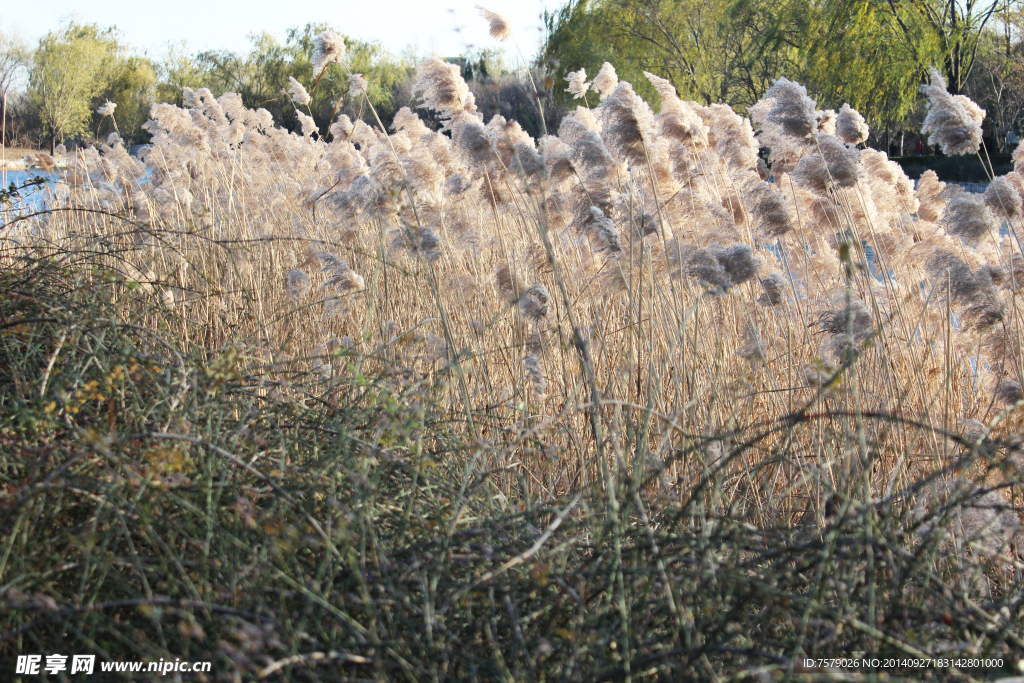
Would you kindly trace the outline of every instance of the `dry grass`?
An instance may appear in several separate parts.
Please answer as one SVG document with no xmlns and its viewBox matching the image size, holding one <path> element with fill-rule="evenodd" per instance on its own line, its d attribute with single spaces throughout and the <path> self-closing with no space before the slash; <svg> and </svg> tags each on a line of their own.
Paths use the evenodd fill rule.
<svg viewBox="0 0 1024 683">
<path fill-rule="evenodd" d="M 794 675 L 802 655 L 867 652 L 997 654 L 1010 670 L 1022 655 L 1018 518 L 1021 370 L 1018 244 L 998 231 L 1000 220 L 1017 230 L 1020 213 L 925 184 L 917 193 L 885 155 L 845 147 L 817 126 L 814 104 L 791 83 L 760 108 L 761 135 L 774 141 L 770 183 L 758 177 L 757 143 L 748 124 L 721 105 L 705 108 L 664 97 L 658 118 L 622 83 L 593 111 L 581 109 L 538 145 L 502 119 L 484 126 L 456 75 L 432 62 L 424 96 L 448 122 L 452 137 L 430 132 L 408 111 L 392 136 L 342 119 L 325 140 L 285 134 L 231 97 L 186 92 L 187 111 L 155 106 L 150 175 L 118 145 L 80 155 L 44 212 L 5 215 L 2 432 L 5 447 L 0 582 L 11 615 L 0 620 L 7 654 L 73 645 L 134 658 L 213 658 L 224 681 L 264 674 L 290 680 L 629 680 Z"/>
</svg>

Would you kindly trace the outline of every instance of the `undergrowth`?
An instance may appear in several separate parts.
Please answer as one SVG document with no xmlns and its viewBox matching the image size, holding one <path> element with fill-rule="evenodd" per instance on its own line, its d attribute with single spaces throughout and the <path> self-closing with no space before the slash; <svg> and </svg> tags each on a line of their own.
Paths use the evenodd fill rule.
<svg viewBox="0 0 1024 683">
<path fill-rule="evenodd" d="M 212 672 L 175 676 L 198 681 L 578 681 L 983 679 L 1016 672 L 1023 655 L 1020 488 L 1024 457 L 1024 259 L 1017 236 L 1024 222 L 1024 147 L 1014 154 L 1014 169 L 975 196 L 927 171 L 916 186 L 884 153 L 862 148 L 869 127 L 853 109 L 820 110 L 801 85 L 779 78 L 745 120 L 726 105 L 683 102 L 667 79 L 644 74 L 661 96 L 658 115 L 606 63 L 590 83 L 583 69 L 570 75 L 570 91 L 583 103 L 540 141 L 500 115 L 485 121 L 457 66 L 432 56 L 420 65 L 414 90 L 430 121 L 403 107 L 388 133 L 366 97 L 366 78 L 347 71 L 339 36 L 323 33 L 310 85 L 347 76 L 350 95 L 367 104 L 367 121 L 341 116 L 324 132 L 302 110 L 312 97 L 297 79 L 289 90 L 303 133 L 278 128 L 268 110 L 248 110 L 238 95 L 185 88 L 181 106 L 154 104 L 146 159 L 132 158 L 118 134 L 69 158 L 69 169 L 38 202 L 6 202 L 0 236 L 0 664 L 28 654 L 89 653 L 104 661 L 211 661 Z M 980 154 L 984 111 L 948 91 L 936 71 L 927 87 L 929 139 L 950 154 Z M 897 660 L 884 669 L 826 662 L 863 655 Z M 486 12 L 493 35 L 509 37 L 500 16 Z"/>
<path fill-rule="evenodd" d="M 121 300 L 140 285 L 100 265 L 99 256 L 18 248 L 0 274 L 0 472 L 6 489 L 0 498 L 0 653 L 6 663 L 22 652 L 92 652 L 102 660 L 212 659 L 214 672 L 204 680 L 467 680 L 536 681 L 857 679 L 873 673 L 806 670 L 803 658 L 873 653 L 912 657 L 999 657 L 1008 673 L 1022 657 L 1020 566 L 978 543 L 951 547 L 970 514 L 985 514 L 987 488 L 961 485 L 925 511 L 911 505 L 945 471 L 875 498 L 862 472 L 872 463 L 850 463 L 850 487 L 828 492 L 823 520 L 806 510 L 780 511 L 770 525 L 744 511 L 743 493 L 768 465 L 792 457 L 784 445 L 822 415 L 800 410 L 776 425 L 740 425 L 709 440 L 691 435 L 653 472 L 622 462 L 601 485 L 553 499 L 533 499 L 496 485 L 495 471 L 481 470 L 491 444 L 466 440 L 459 415 L 440 405 L 448 386 L 442 373 L 397 389 L 358 371 L 363 357 L 338 349 L 348 371 L 325 381 L 298 362 L 267 363 L 241 340 L 219 348 L 184 344 L 156 326 L 135 325 Z M 1013 444 L 952 438 L 960 454 L 950 469 L 1013 482 Z M 657 493 L 650 485 L 676 460 L 704 463 L 679 494 Z M 979 671 L 950 668 L 892 671 L 912 678 L 969 679 Z M 772 457 L 737 471 L 729 467 L 772 435 Z M 739 495 L 723 495 L 723 487 L 738 480 Z M 902 429 L 891 417 L 863 416 Z"/>
</svg>

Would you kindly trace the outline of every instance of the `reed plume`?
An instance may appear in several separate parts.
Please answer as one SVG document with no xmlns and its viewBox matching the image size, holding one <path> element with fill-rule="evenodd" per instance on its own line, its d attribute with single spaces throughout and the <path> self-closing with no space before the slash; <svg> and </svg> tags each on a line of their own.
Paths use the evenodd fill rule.
<svg viewBox="0 0 1024 683">
<path fill-rule="evenodd" d="M 480 15 L 489 23 L 489 35 L 500 42 L 503 42 L 511 37 L 512 33 L 506 18 L 479 5 L 475 5 Z"/>
<path fill-rule="evenodd" d="M 920 90 L 928 97 L 928 112 L 921 129 L 922 134 L 929 134 L 928 141 L 930 145 L 938 145 L 944 154 L 949 155 L 976 154 L 980 148 L 982 136 L 982 123 L 986 113 L 966 96 L 960 95 L 953 96 L 947 92 L 945 79 L 935 68 L 930 67 L 931 83 L 920 86 Z"/>
<path fill-rule="evenodd" d="M 286 92 L 289 94 L 291 101 L 300 106 L 306 106 L 311 102 L 311 98 L 304 86 L 293 77 L 289 76 L 289 81 L 290 87 Z"/>
<path fill-rule="evenodd" d="M 865 120 L 862 115 L 851 107 L 848 103 L 844 103 L 839 112 L 836 121 L 836 134 L 844 143 L 855 145 L 865 142 L 869 135 L 869 128 Z"/>
<path fill-rule="evenodd" d="M 618 84 L 618 77 L 614 67 L 608 62 L 604 62 L 597 75 L 592 82 L 593 89 L 598 92 L 602 100 L 612 94 Z"/>
<path fill-rule="evenodd" d="M 314 38 L 314 49 L 312 55 L 313 78 L 318 79 L 330 64 L 340 63 L 346 53 L 346 46 L 343 39 L 335 33 L 328 31 L 323 31 Z"/>
<path fill-rule="evenodd" d="M 565 91 L 571 93 L 575 99 L 584 98 L 591 85 L 586 79 L 586 70 L 582 68 L 575 72 L 569 72 L 566 78 L 569 84 Z"/>
</svg>

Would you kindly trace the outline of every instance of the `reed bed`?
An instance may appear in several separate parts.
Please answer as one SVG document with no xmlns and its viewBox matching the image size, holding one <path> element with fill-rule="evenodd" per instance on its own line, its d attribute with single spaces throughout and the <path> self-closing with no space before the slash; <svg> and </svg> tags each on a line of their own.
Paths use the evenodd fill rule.
<svg viewBox="0 0 1024 683">
<path fill-rule="evenodd" d="M 802 86 L 780 78 L 745 119 L 726 105 L 683 102 L 667 80 L 648 74 L 661 99 L 658 114 L 607 63 L 591 83 L 581 69 L 568 83 L 581 105 L 538 141 L 501 116 L 483 122 L 458 68 L 433 57 L 421 64 L 414 92 L 442 124 L 433 131 L 408 107 L 389 130 L 342 116 L 325 132 L 300 110 L 310 95 L 298 81 L 291 86 L 303 132 L 289 133 L 235 95 L 185 89 L 183 108 L 158 103 L 147 126 L 154 142 L 141 161 L 128 155 L 119 137 L 72 155 L 69 170 L 41 209 L 8 210 L 2 232 L 1 451 L 0 560 L 0 653 L 84 648 L 114 659 L 214 659 L 214 680 L 692 680 L 869 679 L 881 672 L 804 668 L 803 657 L 886 652 L 912 656 L 997 656 L 1008 674 L 1023 656 L 1019 517 L 1022 452 L 1021 215 L 1024 163 L 974 196 L 925 173 L 917 188 L 885 154 L 862 147 L 868 126 L 852 108 L 821 112 Z M 926 126 L 948 153 L 978 153 L 983 113 L 932 75 Z M 326 75 L 351 78 L 352 96 L 365 99 L 366 79 L 344 71 L 343 43 L 321 36 L 311 89 Z M 925 673 L 936 678 L 986 678 L 994 674 L 951 664 Z"/>
</svg>

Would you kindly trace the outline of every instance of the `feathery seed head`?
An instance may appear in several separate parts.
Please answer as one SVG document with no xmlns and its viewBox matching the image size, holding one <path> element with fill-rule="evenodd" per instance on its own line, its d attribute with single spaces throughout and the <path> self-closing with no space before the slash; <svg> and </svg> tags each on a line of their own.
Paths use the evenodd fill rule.
<svg viewBox="0 0 1024 683">
<path fill-rule="evenodd" d="M 708 249 L 693 247 L 684 247 L 680 256 L 681 272 L 703 284 L 712 286 L 712 293 L 720 293 L 732 286 L 732 281 L 714 251 Z"/>
<path fill-rule="evenodd" d="M 577 71 L 568 73 L 566 78 L 570 86 L 565 91 L 572 94 L 575 99 L 584 98 L 592 83 L 586 81 L 586 73 L 584 67 Z"/>
<path fill-rule="evenodd" d="M 850 335 L 856 342 L 870 335 L 874 329 L 871 313 L 862 300 L 852 296 L 847 304 L 844 296 L 838 296 L 834 303 L 840 306 L 822 316 L 821 325 L 826 332 L 837 335 Z"/>
<path fill-rule="evenodd" d="M 957 237 L 966 244 L 972 246 L 978 245 L 983 238 L 997 227 L 987 206 L 984 196 L 967 192 L 958 186 L 947 187 L 947 206 L 939 224 L 948 234 Z"/>
<path fill-rule="evenodd" d="M 325 31 L 314 37 L 314 50 L 312 55 L 313 75 L 314 79 L 320 76 L 327 66 L 334 63 L 339 63 L 344 56 L 346 49 L 344 41 L 339 35 L 329 31 Z"/>
<path fill-rule="evenodd" d="M 1024 391 L 1022 388 L 1021 383 L 1016 380 L 1009 378 L 1005 378 L 997 383 L 994 393 L 997 399 L 1007 404 L 1014 404 L 1024 399 Z"/>
<path fill-rule="evenodd" d="M 429 262 L 435 262 L 441 255 L 441 238 L 430 227 L 405 226 L 393 232 L 393 237 L 391 245 L 391 249 L 403 249 L 420 256 Z"/>
<path fill-rule="evenodd" d="M 991 274 L 972 270 L 969 264 L 953 253 L 944 249 L 936 249 L 925 261 L 925 269 L 933 279 L 940 282 L 948 279 L 949 297 L 952 303 L 965 306 L 977 306 L 991 303 L 994 297 L 991 287 L 992 283 Z"/>
<path fill-rule="evenodd" d="M 855 145 L 864 142 L 869 136 L 869 128 L 865 120 L 862 115 L 851 107 L 848 103 L 844 103 L 839 112 L 836 121 L 836 133 L 841 140 L 846 143 Z"/>
<path fill-rule="evenodd" d="M 600 245 L 597 251 L 605 251 L 611 254 L 619 254 L 623 250 L 621 237 L 618 229 L 611 218 L 607 217 L 601 209 L 595 206 L 589 206 L 590 220 L 584 222 L 584 229 L 593 235 Z"/>
<path fill-rule="evenodd" d="M 475 100 L 462 76 L 458 66 L 447 62 L 437 57 L 431 57 L 424 60 L 418 68 L 412 90 L 413 94 L 418 96 L 422 102 L 420 106 L 437 112 L 447 121 L 451 121 L 460 113 L 476 114 Z"/>
<path fill-rule="evenodd" d="M 605 62 L 592 82 L 592 88 L 599 93 L 602 100 L 612 94 L 618 84 L 618 79 L 617 74 L 613 66 L 609 62 Z"/>
<path fill-rule="evenodd" d="M 520 314 L 526 319 L 537 323 L 547 317 L 548 311 L 548 305 L 550 298 L 549 292 L 545 286 L 539 282 L 533 284 L 519 299 L 517 303 Z"/>
<path fill-rule="evenodd" d="M 712 252 L 728 277 L 731 285 L 739 285 L 755 277 L 761 261 L 747 244 L 737 243 L 726 247 L 720 247 L 712 248 Z"/>
<path fill-rule="evenodd" d="M 547 383 L 543 372 L 543 368 L 538 357 L 534 352 L 523 357 L 524 370 L 536 394 L 542 397 L 546 395 L 547 389 Z"/>
<path fill-rule="evenodd" d="M 300 123 L 303 136 L 308 137 L 318 130 L 315 121 L 312 117 L 302 113 L 303 112 L 296 112 Z"/>
<path fill-rule="evenodd" d="M 286 290 L 288 296 L 293 302 L 297 302 L 305 296 L 310 287 L 310 280 L 304 271 L 297 269 L 292 269 L 287 273 Z"/>
<path fill-rule="evenodd" d="M 944 211 L 946 204 L 945 193 L 946 183 L 939 180 L 936 172 L 930 169 L 923 173 L 917 184 L 916 195 L 920 203 L 918 214 L 922 220 L 934 223 L 938 221 Z"/>
<path fill-rule="evenodd" d="M 771 88 L 767 91 L 763 102 L 767 105 L 761 109 L 752 108 L 751 117 L 755 116 L 755 111 L 764 113 L 762 123 L 777 126 L 783 134 L 799 139 L 808 139 L 818 130 L 816 104 L 808 95 L 804 86 L 782 77 L 775 81 Z"/>
<path fill-rule="evenodd" d="M 604 98 L 598 109 L 598 116 L 602 126 L 602 137 L 609 149 L 621 159 L 636 166 L 646 166 L 649 150 L 653 142 L 653 115 L 648 105 L 634 92 L 630 83 L 623 81 L 618 83 L 612 94 Z"/>
<path fill-rule="evenodd" d="M 760 281 L 764 292 L 758 299 L 758 303 L 767 306 L 774 306 L 778 305 L 783 301 L 785 282 L 783 276 L 778 273 L 771 273 Z"/>
<path fill-rule="evenodd" d="M 930 145 L 938 145 L 944 154 L 949 155 L 976 154 L 979 150 L 982 136 L 982 122 L 986 113 L 964 95 L 951 96 L 947 91 L 945 80 L 933 66 L 930 70 L 932 83 L 920 86 L 920 90 L 928 97 L 928 112 L 921 129 L 922 134 L 930 134 L 928 141 Z"/>
<path fill-rule="evenodd" d="M 1014 164 L 1014 170 L 1019 174 L 1024 175 L 1024 140 L 1022 140 L 1013 151 L 1012 156 L 1012 160 Z"/>
<path fill-rule="evenodd" d="M 837 115 L 835 111 L 831 110 L 817 111 L 816 114 L 817 132 L 827 134 L 832 136 L 836 135 Z"/>
<path fill-rule="evenodd" d="M 1013 220 L 1021 216 L 1022 210 L 1022 203 L 1021 196 L 1010 180 L 1004 176 L 999 176 L 992 180 L 983 195 L 984 202 L 997 217 L 1004 217 L 1009 220 Z"/>
<path fill-rule="evenodd" d="M 294 77 L 289 76 L 289 81 L 290 87 L 286 92 L 294 103 L 300 106 L 306 106 L 311 102 L 311 98 L 302 84 L 297 81 Z"/>
<path fill-rule="evenodd" d="M 431 132 L 429 128 L 424 124 L 417 114 L 407 107 L 402 107 L 395 115 L 393 119 L 392 126 L 393 130 L 406 133 L 411 139 L 415 140 Z"/>
<path fill-rule="evenodd" d="M 512 36 L 511 31 L 506 18 L 485 8 L 480 5 L 476 5 L 476 9 L 479 11 L 480 15 L 488 21 L 489 25 L 489 32 L 492 37 L 500 42 L 503 42 Z"/>
<path fill-rule="evenodd" d="M 660 134 L 671 138 L 685 144 L 698 145 L 702 144 L 706 141 L 709 129 L 691 105 L 680 100 L 673 85 L 667 80 L 645 71 L 644 75 L 653 85 L 661 97 L 661 110 L 656 118 Z"/>
<path fill-rule="evenodd" d="M 792 230 L 792 221 L 781 191 L 774 185 L 754 177 L 746 188 L 745 196 L 755 220 L 755 230 L 770 238 L 778 237 Z"/>
<path fill-rule="evenodd" d="M 466 161 L 472 165 L 488 166 L 494 164 L 498 158 L 495 151 L 496 135 L 476 117 L 463 112 L 455 117 L 451 124 L 453 146 L 462 153 Z"/>
<path fill-rule="evenodd" d="M 320 261 L 322 265 L 320 272 L 327 274 L 328 279 L 320 288 L 334 286 L 338 292 L 343 294 L 363 290 L 365 286 L 364 278 L 351 269 L 346 260 L 340 258 L 334 254 L 323 250 L 317 250 L 313 253 Z"/>
<path fill-rule="evenodd" d="M 367 80 L 361 73 L 354 73 L 349 75 L 349 87 L 348 96 L 357 99 L 367 92 L 368 84 Z"/>
<path fill-rule="evenodd" d="M 792 173 L 794 181 L 803 186 L 822 193 L 830 186 L 843 187 L 850 187 L 856 184 L 859 171 L 858 164 L 858 153 L 856 149 L 846 147 L 834 136 L 820 132 L 817 137 L 817 151 L 806 155 L 800 159 Z"/>
<path fill-rule="evenodd" d="M 728 105 L 716 103 L 701 110 L 700 114 L 709 130 L 709 143 L 719 156 L 736 170 L 756 169 L 760 145 L 754 134 L 750 120 L 740 117 Z"/>
<path fill-rule="evenodd" d="M 113 102 L 108 100 L 95 111 L 99 114 L 103 117 L 112 116 L 117 105 Z"/>
</svg>

